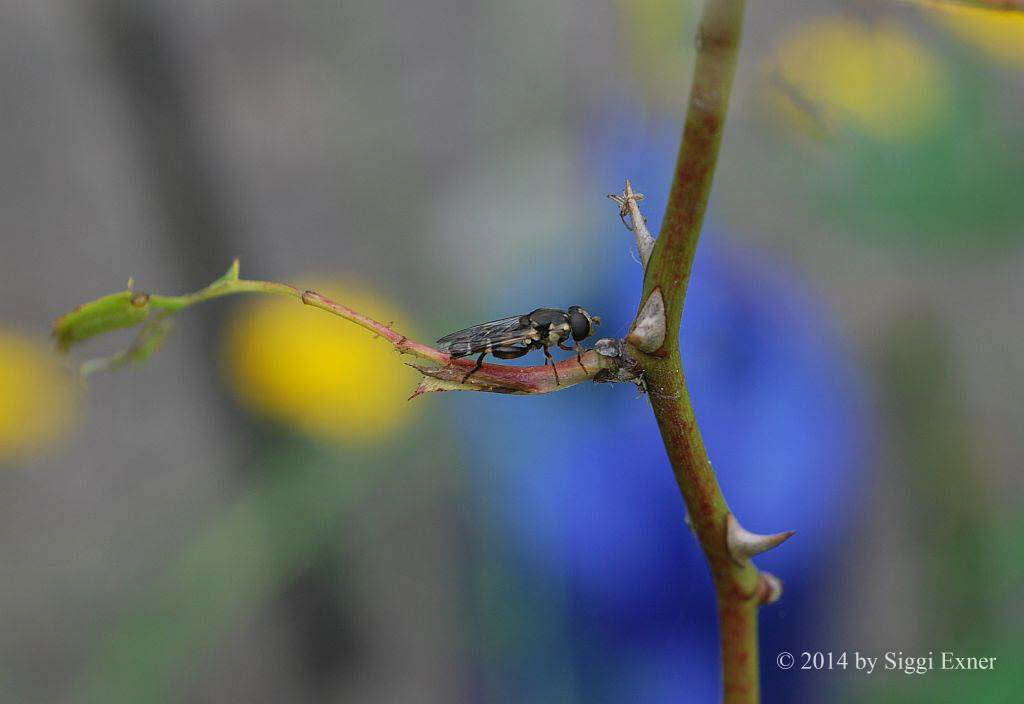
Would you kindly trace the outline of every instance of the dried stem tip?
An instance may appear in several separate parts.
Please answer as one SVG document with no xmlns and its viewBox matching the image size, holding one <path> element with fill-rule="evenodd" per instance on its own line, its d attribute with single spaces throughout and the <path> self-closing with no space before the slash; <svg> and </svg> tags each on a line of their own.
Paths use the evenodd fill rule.
<svg viewBox="0 0 1024 704">
<path fill-rule="evenodd" d="M 633 191 L 630 181 L 626 179 L 625 188 L 621 194 L 609 194 L 608 197 L 620 206 L 619 212 L 620 218 L 627 229 L 634 233 L 642 264 L 646 271 L 647 266 L 654 248 L 655 242 L 646 225 L 646 220 L 641 213 L 638 204 L 644 199 L 644 195 Z"/>
<path fill-rule="evenodd" d="M 767 535 L 757 534 L 746 530 L 738 521 L 731 512 L 726 519 L 726 543 L 730 555 L 737 564 L 742 565 L 750 558 L 774 548 L 795 534 L 793 530 Z"/>
</svg>

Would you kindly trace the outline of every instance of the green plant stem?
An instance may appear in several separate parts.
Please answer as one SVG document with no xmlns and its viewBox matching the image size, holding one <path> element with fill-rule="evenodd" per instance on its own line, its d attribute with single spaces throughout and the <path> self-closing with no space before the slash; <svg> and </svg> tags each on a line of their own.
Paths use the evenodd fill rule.
<svg viewBox="0 0 1024 704">
<path fill-rule="evenodd" d="M 729 511 L 704 445 L 685 382 L 679 351 L 679 330 L 687 288 L 715 170 L 739 48 L 744 6 L 744 0 L 706 0 L 698 34 L 698 51 L 677 164 L 662 227 L 646 271 L 641 307 L 656 290 L 660 290 L 665 306 L 665 336 L 660 348 L 648 354 L 633 346 L 632 353 L 643 368 L 653 408 L 674 474 L 689 512 L 690 521 L 711 569 L 718 607 L 724 699 L 727 704 L 759 702 L 757 614 L 761 593 L 757 570 L 748 559 L 739 564 L 730 557 L 726 542 L 726 521 Z"/>
<path fill-rule="evenodd" d="M 239 279 L 219 280 L 204 288 L 193 293 L 176 296 L 169 296 L 153 294 L 148 297 L 151 306 L 170 312 L 175 312 L 192 305 L 223 296 L 244 293 L 266 293 L 290 296 L 301 300 L 302 290 L 286 284 L 266 281 Z"/>
<path fill-rule="evenodd" d="M 174 313 L 184 308 L 222 296 L 246 293 L 259 293 L 281 295 L 295 298 L 306 304 L 336 315 L 356 324 L 396 345 L 401 352 L 434 362 L 447 362 L 447 356 L 428 346 L 408 339 L 388 326 L 360 313 L 349 307 L 334 301 L 314 291 L 304 290 L 290 285 L 275 282 L 232 278 L 223 278 L 194 293 L 177 296 L 149 295 L 149 305 L 155 309 L 163 310 L 165 314 Z"/>
</svg>

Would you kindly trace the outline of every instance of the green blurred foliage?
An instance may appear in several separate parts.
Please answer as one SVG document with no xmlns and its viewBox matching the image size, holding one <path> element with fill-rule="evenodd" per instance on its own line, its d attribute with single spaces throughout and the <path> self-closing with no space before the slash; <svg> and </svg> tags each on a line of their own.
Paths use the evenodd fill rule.
<svg viewBox="0 0 1024 704">
<path fill-rule="evenodd" d="M 836 168 L 819 180 L 820 172 L 793 170 L 802 180 L 796 184 L 812 195 L 812 206 L 817 215 L 841 226 L 844 233 L 870 243 L 921 249 L 952 249 L 960 251 L 995 251 L 1024 238 L 1024 201 L 1020 198 L 1019 185 L 1024 183 L 1024 123 L 989 111 L 998 100 L 1000 85 L 979 67 L 948 62 L 953 103 L 938 128 L 918 140 L 911 140 L 894 146 L 851 131 L 833 142 Z"/>
<path fill-rule="evenodd" d="M 407 485 L 424 462 L 437 467 L 454 465 L 448 448 L 429 441 L 430 430 L 424 425 L 410 429 L 398 443 L 364 452 L 319 443 L 267 426 L 257 458 L 249 468 L 255 480 L 251 488 L 198 529 L 193 539 L 168 561 L 167 569 L 139 602 L 126 607 L 113 627 L 104 627 L 71 700 L 105 704 L 174 701 L 181 695 L 179 688 L 199 673 L 225 637 L 250 619 L 281 593 L 304 571 L 320 563 L 346 543 L 346 525 L 375 491 L 398 496 L 396 485 Z"/>
</svg>

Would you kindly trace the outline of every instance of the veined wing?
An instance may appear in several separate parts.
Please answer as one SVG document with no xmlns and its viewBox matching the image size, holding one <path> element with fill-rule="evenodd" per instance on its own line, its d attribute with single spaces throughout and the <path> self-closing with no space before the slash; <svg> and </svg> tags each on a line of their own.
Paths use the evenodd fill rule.
<svg viewBox="0 0 1024 704">
<path fill-rule="evenodd" d="M 513 316 L 475 325 L 444 336 L 437 341 L 437 348 L 454 356 L 459 357 L 483 351 L 488 345 L 513 344 L 533 337 L 531 327 L 522 323 L 523 316 Z"/>
</svg>

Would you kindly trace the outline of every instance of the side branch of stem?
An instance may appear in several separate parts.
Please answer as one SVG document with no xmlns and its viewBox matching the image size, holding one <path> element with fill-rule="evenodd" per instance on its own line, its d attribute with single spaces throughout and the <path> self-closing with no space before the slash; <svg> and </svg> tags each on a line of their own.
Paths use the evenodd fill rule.
<svg viewBox="0 0 1024 704">
<path fill-rule="evenodd" d="M 639 371 L 634 360 L 623 352 L 624 346 L 613 340 L 598 341 L 599 350 L 587 350 L 582 355 L 550 365 L 523 367 L 486 363 L 475 369 L 474 359 L 452 357 L 447 353 L 412 339 L 342 303 L 336 302 L 317 292 L 275 282 L 240 279 L 237 259 L 224 275 L 202 289 L 191 293 L 173 296 L 134 291 L 130 282 L 128 289 L 81 305 L 54 321 L 54 335 L 61 350 L 105 332 L 132 327 L 137 329 L 136 338 L 126 349 L 107 357 L 88 360 L 80 366 L 80 377 L 147 360 L 164 339 L 175 314 L 196 304 L 232 294 L 255 293 L 287 296 L 356 324 L 390 343 L 395 351 L 414 360 L 410 364 L 425 376 L 413 396 L 436 391 L 482 391 L 507 394 L 535 394 L 563 390 L 584 381 L 631 381 L 637 378 Z"/>
</svg>

